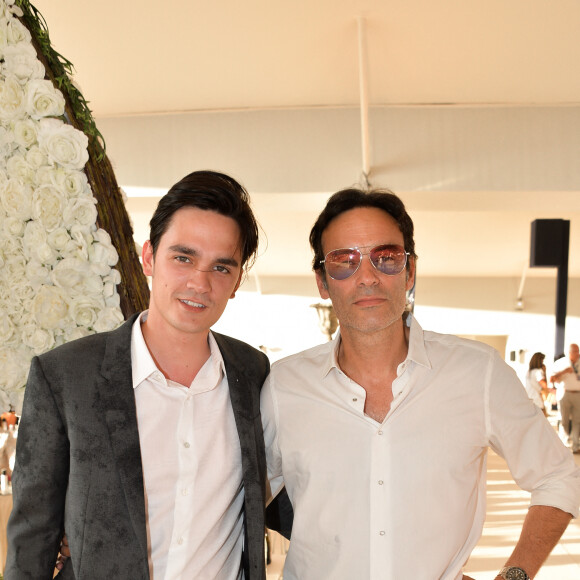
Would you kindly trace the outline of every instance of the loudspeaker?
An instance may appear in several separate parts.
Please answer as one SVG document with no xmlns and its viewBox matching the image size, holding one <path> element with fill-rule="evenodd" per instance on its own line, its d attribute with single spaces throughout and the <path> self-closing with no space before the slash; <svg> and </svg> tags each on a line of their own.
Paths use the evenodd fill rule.
<svg viewBox="0 0 580 580">
<path fill-rule="evenodd" d="M 531 236 L 530 267 L 556 267 L 561 265 L 567 256 L 567 251 L 569 243 L 569 220 L 557 219 L 537 219 L 532 222 L 531 227 Z"/>
</svg>

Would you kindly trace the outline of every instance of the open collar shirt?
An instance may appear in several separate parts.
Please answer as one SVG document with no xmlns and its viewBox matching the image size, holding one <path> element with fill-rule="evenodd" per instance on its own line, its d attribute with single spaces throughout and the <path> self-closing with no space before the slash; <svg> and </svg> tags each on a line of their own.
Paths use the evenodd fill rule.
<svg viewBox="0 0 580 580">
<path fill-rule="evenodd" d="M 274 495 L 285 484 L 295 512 L 291 543 L 284 571 L 284 580 L 353 580 L 403 580 L 460 580 L 463 567 L 480 536 L 485 516 L 486 453 L 489 446 L 506 459 L 517 484 L 531 492 L 531 504 L 553 505 L 576 516 L 580 499 L 580 471 L 544 416 L 528 397 L 518 377 L 493 349 L 481 343 L 425 331 L 411 318 L 408 357 L 397 369 L 391 409 L 381 424 L 364 414 L 366 391 L 342 372 L 337 363 L 340 334 L 335 340 L 274 363 L 262 393 L 262 412 L 269 476 Z"/>
<path fill-rule="evenodd" d="M 555 385 L 562 391 L 562 396 L 564 391 L 572 392 L 576 392 L 580 391 L 580 360 L 573 364 L 569 357 L 562 357 L 554 362 L 553 371 L 555 373 L 571 367 L 574 372 L 563 375 L 560 381 Z"/>
<path fill-rule="evenodd" d="M 242 482 L 241 449 L 232 409 L 225 367 L 219 348 L 211 333 L 208 338 L 211 355 L 188 387 L 166 379 L 153 360 L 144 340 L 140 324 L 146 318 L 146 311 L 134 322 L 131 342 L 132 370 L 145 488 L 149 564 L 151 580 L 238 580 L 243 577 L 241 567 L 243 540 L 243 507 L 244 495 Z"/>
</svg>

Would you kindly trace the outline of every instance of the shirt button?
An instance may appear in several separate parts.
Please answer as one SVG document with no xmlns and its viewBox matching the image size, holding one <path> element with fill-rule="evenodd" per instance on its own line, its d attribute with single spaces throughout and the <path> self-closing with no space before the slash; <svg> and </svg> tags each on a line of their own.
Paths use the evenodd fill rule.
<svg viewBox="0 0 580 580">
<path fill-rule="evenodd" d="M 383 431 L 381 430 L 382 431 L 378 431 L 378 435 L 383 435 Z"/>
<path fill-rule="evenodd" d="M 383 483 L 383 480 L 379 480 L 378 483 L 379 485 L 383 485 L 384 481 Z"/>
<path fill-rule="evenodd" d="M 358 399 L 356 397 L 352 399 L 354 401 L 352 402 L 357 402 Z"/>
<path fill-rule="evenodd" d="M 189 442 L 185 442 L 184 445 L 185 448 L 189 448 L 190 447 L 190 443 Z"/>
<path fill-rule="evenodd" d="M 178 546 L 179 545 L 182 545 L 184 541 L 183 538 L 179 538 L 177 541 Z M 382 533 L 384 533 L 383 531 Z"/>
<path fill-rule="evenodd" d="M 378 533 L 382 536 L 386 535 L 385 534 L 385 531 L 381 531 Z"/>
<path fill-rule="evenodd" d="M 182 496 L 187 496 L 188 494 L 188 490 L 187 488 L 183 488 L 181 492 Z"/>
</svg>

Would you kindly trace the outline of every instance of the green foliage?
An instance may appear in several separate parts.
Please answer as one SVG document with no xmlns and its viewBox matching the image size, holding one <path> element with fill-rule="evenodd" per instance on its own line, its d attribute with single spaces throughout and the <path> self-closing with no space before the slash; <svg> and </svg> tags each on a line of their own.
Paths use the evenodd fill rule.
<svg viewBox="0 0 580 580">
<path fill-rule="evenodd" d="M 42 14 L 27 0 L 15 0 L 15 4 L 20 7 L 23 12 L 22 20 L 31 33 L 52 73 L 54 81 L 67 100 L 76 121 L 89 139 L 90 146 L 96 151 L 98 161 L 105 157 L 105 145 L 103 137 L 97 128 L 87 101 L 71 80 L 75 68 L 71 62 L 53 49 L 49 36 L 48 27 Z"/>
</svg>

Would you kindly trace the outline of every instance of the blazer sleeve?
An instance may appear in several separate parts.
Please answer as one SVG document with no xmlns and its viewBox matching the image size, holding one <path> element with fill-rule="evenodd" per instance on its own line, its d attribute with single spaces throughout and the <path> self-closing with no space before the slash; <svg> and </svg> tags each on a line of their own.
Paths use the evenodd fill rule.
<svg viewBox="0 0 580 580">
<path fill-rule="evenodd" d="M 39 359 L 35 357 L 32 362 L 24 398 L 23 411 L 19 426 L 15 467 L 13 477 L 13 508 L 7 527 L 8 550 L 5 577 L 11 580 L 33 579 L 38 580 L 51 580 L 63 532 L 64 509 L 69 471 L 69 444 L 66 430 L 49 384 L 45 377 Z"/>
</svg>

